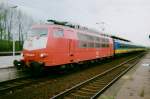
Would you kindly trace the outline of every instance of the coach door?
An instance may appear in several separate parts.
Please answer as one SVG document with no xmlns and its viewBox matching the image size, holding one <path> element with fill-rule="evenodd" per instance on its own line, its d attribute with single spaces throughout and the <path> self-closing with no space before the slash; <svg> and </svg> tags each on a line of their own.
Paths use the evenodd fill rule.
<svg viewBox="0 0 150 99">
<path fill-rule="evenodd" d="M 65 37 L 65 30 L 62 28 L 54 28 L 53 31 L 53 40 L 51 42 L 52 53 L 53 55 L 52 54 L 53 60 L 53 64 L 57 65 L 58 64 L 63 64 L 67 63 L 68 59 L 68 54 L 67 56 L 68 50 L 67 46 L 68 48 L 68 43 Z"/>
<path fill-rule="evenodd" d="M 68 50 L 69 58 L 68 58 L 70 62 L 74 62 L 75 54 L 75 41 L 74 41 L 76 37 L 74 32 L 70 30 L 68 30 L 64 33 L 66 33 L 66 37 L 68 41 Z"/>
</svg>

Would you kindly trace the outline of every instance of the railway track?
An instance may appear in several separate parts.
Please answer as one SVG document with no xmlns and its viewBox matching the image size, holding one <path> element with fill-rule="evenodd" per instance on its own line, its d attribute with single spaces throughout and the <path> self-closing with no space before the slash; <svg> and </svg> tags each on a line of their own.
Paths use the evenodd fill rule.
<svg viewBox="0 0 150 99">
<path fill-rule="evenodd" d="M 13 93 L 14 90 L 21 88 L 23 88 L 23 86 L 26 86 L 36 81 L 36 80 L 29 78 L 29 76 L 25 76 L 23 77 L 14 79 L 6 81 L 0 82 L 0 96 L 2 94 L 6 94 Z"/>
<path fill-rule="evenodd" d="M 45 84 L 46 83 L 47 83 L 51 82 L 50 78 L 46 78 L 46 79 L 44 78 L 40 79 L 42 78 L 37 79 L 37 78 L 35 79 L 27 77 L 25 77 L 23 78 L 15 79 L 3 82 L 0 82 L 0 95 L 8 94 L 12 94 L 13 93 L 18 89 L 23 89 L 23 88 L 28 86 L 31 85 L 37 84 L 37 85 L 41 83 L 41 82 Z M 51 98 L 54 99 L 65 97 L 69 97 L 65 95 L 71 95 L 71 94 L 70 92 L 74 92 L 73 90 L 75 90 L 79 89 L 79 91 L 79 92 L 83 90 L 80 90 L 81 89 L 83 88 L 77 86 L 81 86 L 79 85 L 81 84 L 76 85 L 76 86 L 66 91 L 61 93 L 62 94 L 57 95 Z M 109 70 L 104 73 L 100 74 L 102 75 L 106 75 L 104 74 L 107 73 L 109 71 L 111 70 Z M 101 81 L 105 81 L 105 79 L 104 79 L 105 77 L 101 77 L 100 79 L 101 79 L 103 78 L 103 80 Z M 128 67 L 127 64 L 126 62 L 126 64 L 124 63 L 122 63 L 123 66 L 123 64 L 127 66 L 124 67 Z M 84 84 L 85 83 L 89 81 L 90 80 L 86 81 L 85 81 L 82 86 L 84 86 Z M 136 60 L 138 58 L 137 56 Z M 96 86 L 96 85 L 94 82 L 95 86 Z M 127 60 L 130 61 L 132 60 Z M 71 90 L 73 91 L 70 91 L 69 90 Z M 90 90 L 93 91 L 95 90 Z M 100 81 L 102 80 L 98 80 Z M 105 82 L 103 82 L 101 82 L 103 83 Z M 75 87 L 79 87 L 77 88 Z M 68 93 L 67 91 L 68 91 L 69 91 Z M 87 98 L 86 96 L 85 98 Z M 72 99 L 71 97 L 70 99 Z M 118 66 L 119 68 L 119 65 Z"/>
<path fill-rule="evenodd" d="M 116 81 L 124 74 L 135 65 L 137 64 L 139 59 L 144 55 L 142 54 L 139 55 L 124 62 L 119 65 L 116 66 L 102 73 L 97 75 L 92 78 L 78 84 L 69 89 L 66 90 L 50 98 L 51 99 L 95 99 L 101 94 Z"/>
<path fill-rule="evenodd" d="M 37 84 L 37 85 L 41 83 L 41 85 L 44 81 L 44 83 L 48 83 L 51 82 L 52 78 L 48 77 L 41 77 L 35 78 L 37 77 L 33 77 L 30 75 L 25 75 L 27 76 L 23 76 L 19 78 L 14 79 L 1 82 L 0 83 L 0 95 L 12 94 L 13 93 L 19 89 L 22 89 L 28 86 Z"/>
</svg>

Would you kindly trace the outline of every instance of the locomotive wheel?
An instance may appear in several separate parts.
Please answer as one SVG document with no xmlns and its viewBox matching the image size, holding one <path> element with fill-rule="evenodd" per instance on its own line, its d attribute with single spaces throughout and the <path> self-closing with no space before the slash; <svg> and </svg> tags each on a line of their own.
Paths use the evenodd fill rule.
<svg viewBox="0 0 150 99">
<path fill-rule="evenodd" d="M 39 63 L 35 62 L 33 62 L 29 65 L 31 66 L 30 69 L 31 75 L 36 77 L 41 75 L 43 71 L 43 65 Z"/>
</svg>

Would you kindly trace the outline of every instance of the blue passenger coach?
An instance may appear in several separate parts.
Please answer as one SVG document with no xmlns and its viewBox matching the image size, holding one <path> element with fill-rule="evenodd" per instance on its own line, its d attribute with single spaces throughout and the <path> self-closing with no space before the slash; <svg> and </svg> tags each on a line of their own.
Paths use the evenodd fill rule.
<svg viewBox="0 0 150 99">
<path fill-rule="evenodd" d="M 135 44 L 132 42 L 128 40 L 116 37 L 112 37 L 114 40 L 114 54 L 121 54 L 133 52 L 146 50 L 144 49 L 146 48 L 140 45 Z"/>
</svg>

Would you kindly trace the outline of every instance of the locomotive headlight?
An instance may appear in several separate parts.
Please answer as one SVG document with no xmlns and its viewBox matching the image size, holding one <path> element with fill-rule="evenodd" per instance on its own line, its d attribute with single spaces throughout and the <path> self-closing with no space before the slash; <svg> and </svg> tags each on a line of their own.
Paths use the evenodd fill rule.
<svg viewBox="0 0 150 99">
<path fill-rule="evenodd" d="M 47 54 L 46 53 L 42 53 L 41 52 L 40 57 L 43 58 L 47 57 Z"/>
<path fill-rule="evenodd" d="M 20 56 L 23 57 L 23 53 L 21 53 Z"/>
<path fill-rule="evenodd" d="M 20 56 L 21 56 L 21 59 L 24 59 L 24 54 L 22 52 Z"/>
</svg>

